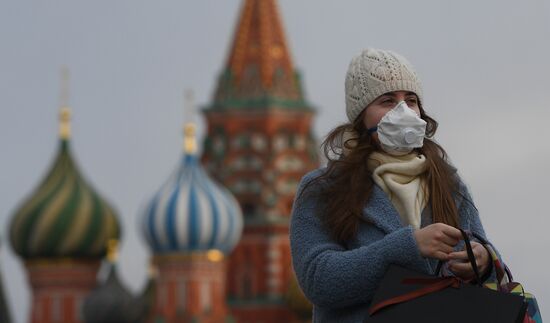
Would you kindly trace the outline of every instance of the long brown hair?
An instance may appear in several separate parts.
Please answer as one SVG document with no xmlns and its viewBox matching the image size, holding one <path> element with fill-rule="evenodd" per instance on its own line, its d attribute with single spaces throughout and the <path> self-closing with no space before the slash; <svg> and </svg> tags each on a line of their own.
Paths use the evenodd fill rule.
<svg viewBox="0 0 550 323">
<path fill-rule="evenodd" d="M 343 244 L 355 238 L 357 233 L 360 222 L 365 220 L 362 216 L 363 209 L 372 192 L 373 186 L 372 174 L 367 167 L 367 161 L 371 153 L 380 149 L 377 143 L 371 139 L 363 122 L 364 110 L 354 123 L 346 123 L 337 127 L 330 132 L 322 143 L 323 152 L 328 161 L 327 167 L 322 175 L 307 183 L 301 191 L 300 195 L 305 193 L 311 185 L 320 184 L 317 194 L 319 201 L 323 201 L 318 213 L 323 224 L 337 242 Z M 458 228 L 458 212 L 454 201 L 453 194 L 458 192 L 458 184 L 453 169 L 448 162 L 447 154 L 441 146 L 431 139 L 437 130 L 438 124 L 434 119 L 428 116 L 420 105 L 421 118 L 427 122 L 426 135 L 423 146 L 417 150 L 426 157 L 427 171 L 422 174 L 427 185 L 429 196 L 428 203 L 432 208 L 433 223 L 441 222 Z M 349 138 L 348 133 L 354 133 L 356 137 Z"/>
</svg>

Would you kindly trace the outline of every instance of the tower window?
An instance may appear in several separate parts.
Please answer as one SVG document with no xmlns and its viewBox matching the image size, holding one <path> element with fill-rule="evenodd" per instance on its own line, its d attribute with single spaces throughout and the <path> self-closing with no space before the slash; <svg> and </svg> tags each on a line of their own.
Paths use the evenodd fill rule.
<svg viewBox="0 0 550 323">
<path fill-rule="evenodd" d="M 251 217 L 255 215 L 256 214 L 257 206 L 254 204 L 249 202 L 242 204 L 243 213 L 245 216 L 246 217 Z"/>
</svg>

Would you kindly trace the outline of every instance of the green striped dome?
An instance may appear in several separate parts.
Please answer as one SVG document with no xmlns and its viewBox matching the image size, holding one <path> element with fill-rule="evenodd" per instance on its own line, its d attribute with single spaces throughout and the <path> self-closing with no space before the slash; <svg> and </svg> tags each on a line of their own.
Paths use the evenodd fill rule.
<svg viewBox="0 0 550 323">
<path fill-rule="evenodd" d="M 11 223 L 10 238 L 13 249 L 22 257 L 26 259 L 41 258 L 102 258 L 105 254 L 108 239 L 120 239 L 120 227 L 113 210 L 93 189 L 81 176 L 75 163 L 71 157 L 68 140 L 62 138 L 59 151 L 53 166 L 43 181 L 34 192 L 30 198 L 24 202 L 14 215 Z"/>
</svg>

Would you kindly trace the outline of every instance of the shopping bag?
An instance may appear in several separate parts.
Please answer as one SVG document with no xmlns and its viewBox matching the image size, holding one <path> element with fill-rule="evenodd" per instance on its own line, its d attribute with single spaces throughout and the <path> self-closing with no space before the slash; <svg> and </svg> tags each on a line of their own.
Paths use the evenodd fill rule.
<svg viewBox="0 0 550 323">
<path fill-rule="evenodd" d="M 524 297 L 524 300 L 527 304 L 527 310 L 524 318 L 523 323 L 542 323 L 542 317 L 535 296 L 530 293 L 525 292 L 523 286 L 519 283 L 514 281 L 512 274 L 508 266 L 500 261 L 493 247 L 482 237 L 476 233 L 472 233 L 473 237 L 474 237 L 484 244 L 485 248 L 488 250 L 493 262 L 493 269 L 495 270 L 497 281 L 484 284 L 484 287 L 497 291 L 505 293 L 510 293 Z"/>
<path fill-rule="evenodd" d="M 527 308 L 527 304 L 522 296 L 511 293 L 502 292 L 483 287 L 467 233 L 461 230 L 470 262 L 474 270 L 476 278 L 475 285 L 455 277 L 439 277 L 435 275 L 428 275 L 395 265 L 390 265 L 379 285 L 369 308 L 369 315 L 364 322 L 373 323 L 395 322 L 458 323 L 523 323 Z"/>
</svg>

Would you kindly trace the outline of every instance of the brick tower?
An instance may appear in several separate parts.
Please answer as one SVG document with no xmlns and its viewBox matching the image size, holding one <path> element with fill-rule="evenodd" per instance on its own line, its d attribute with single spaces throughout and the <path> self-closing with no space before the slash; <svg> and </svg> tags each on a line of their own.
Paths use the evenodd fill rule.
<svg viewBox="0 0 550 323">
<path fill-rule="evenodd" d="M 288 233 L 290 212 L 296 188 L 301 177 L 308 171 L 319 166 L 316 142 L 312 135 L 311 126 L 314 110 L 304 97 L 299 73 L 294 69 L 275 0 L 245 0 L 243 4 L 227 63 L 219 78 L 213 102 L 203 110 L 207 123 L 207 135 L 204 142 L 203 161 L 210 174 L 230 189 L 240 203 L 245 219 L 243 237 L 228 260 L 227 293 L 231 310 L 238 323 L 257 322 L 291 322 L 296 319 L 284 301 L 284 294 L 289 284 L 292 273 Z"/>
</svg>

